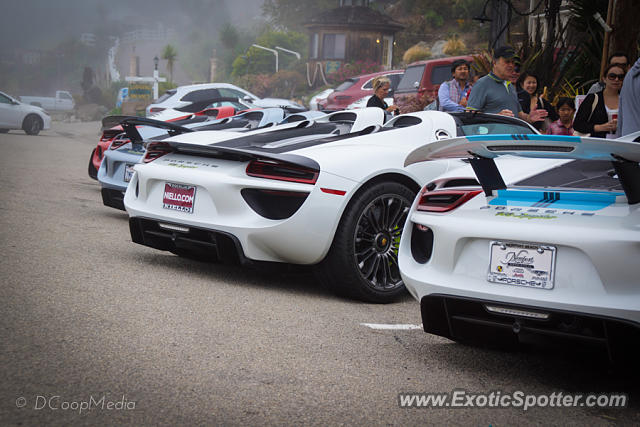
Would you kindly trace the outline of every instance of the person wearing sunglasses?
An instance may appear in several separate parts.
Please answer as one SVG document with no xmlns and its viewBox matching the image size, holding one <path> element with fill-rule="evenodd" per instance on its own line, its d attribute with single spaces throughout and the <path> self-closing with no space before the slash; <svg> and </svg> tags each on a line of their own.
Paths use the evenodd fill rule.
<svg viewBox="0 0 640 427">
<path fill-rule="evenodd" d="M 613 64 L 605 68 L 603 79 L 605 86 L 603 90 L 594 94 L 589 94 L 583 101 L 578 109 L 573 126 L 575 133 L 583 136 L 588 134 L 593 137 L 610 138 L 615 138 L 617 126 L 619 95 L 625 75 L 625 70 L 621 65 Z"/>
<path fill-rule="evenodd" d="M 626 53 L 618 51 L 611 54 L 608 58 L 607 65 L 612 65 L 614 64 L 619 65 L 624 68 L 625 74 L 629 69 L 631 65 L 629 57 Z M 602 91 L 606 84 L 602 81 L 598 81 L 591 86 L 587 94 L 593 94 Z"/>
</svg>

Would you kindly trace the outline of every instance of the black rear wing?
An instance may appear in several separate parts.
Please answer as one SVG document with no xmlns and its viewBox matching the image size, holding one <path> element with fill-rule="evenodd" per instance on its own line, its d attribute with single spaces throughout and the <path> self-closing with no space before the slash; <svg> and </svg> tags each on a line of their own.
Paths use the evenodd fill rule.
<svg viewBox="0 0 640 427">
<path fill-rule="evenodd" d="M 119 125 L 121 125 L 128 138 L 133 142 L 138 142 L 143 140 L 143 139 L 135 126 L 148 126 L 166 130 L 169 136 L 179 135 L 184 133 L 193 132 L 193 130 L 173 123 L 169 122 L 134 116 L 107 116 L 102 121 L 103 129 L 110 128 Z"/>
<path fill-rule="evenodd" d="M 175 141 L 164 141 L 161 143 L 170 145 L 173 153 L 177 153 L 197 156 L 230 159 L 238 161 L 264 160 L 290 164 L 320 171 L 320 165 L 314 160 L 307 157 L 294 154 L 284 153 L 276 153 L 253 150 L 245 148 L 240 148 L 215 145 L 203 145 L 179 142 Z"/>
</svg>

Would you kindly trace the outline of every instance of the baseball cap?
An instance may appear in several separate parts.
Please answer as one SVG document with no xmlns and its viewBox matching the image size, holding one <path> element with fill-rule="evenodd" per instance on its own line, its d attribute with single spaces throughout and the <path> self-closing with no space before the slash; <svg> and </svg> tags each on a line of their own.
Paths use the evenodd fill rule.
<svg viewBox="0 0 640 427">
<path fill-rule="evenodd" d="M 510 46 L 503 46 L 496 48 L 494 51 L 493 58 L 496 59 L 502 57 L 506 59 L 513 59 L 517 62 L 520 62 L 520 59 L 515 50 Z"/>
</svg>

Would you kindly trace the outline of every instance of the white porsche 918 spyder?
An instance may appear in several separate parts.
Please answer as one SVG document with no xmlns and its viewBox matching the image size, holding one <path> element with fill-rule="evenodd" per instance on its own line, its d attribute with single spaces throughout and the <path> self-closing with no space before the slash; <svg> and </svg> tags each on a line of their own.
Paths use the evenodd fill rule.
<svg viewBox="0 0 640 427">
<path fill-rule="evenodd" d="M 425 165 L 403 166 L 407 154 L 423 144 L 458 135 L 501 133 L 536 133 L 532 127 L 517 119 L 477 113 L 450 114 L 439 112 L 419 112 L 395 117 L 383 126 L 369 126 L 353 132 L 358 116 L 370 108 L 331 115 L 331 120 L 323 123 L 304 121 L 292 129 L 242 137 L 206 145 L 207 132 L 188 133 L 157 142 L 149 142 L 143 162 L 134 167 L 135 172 L 124 197 L 125 207 L 130 216 L 130 230 L 134 242 L 185 256 L 204 255 L 212 260 L 238 260 L 243 263 L 260 261 L 314 265 L 321 280 L 337 292 L 372 302 L 389 302 L 405 290 L 397 266 L 397 249 L 409 206 L 423 184 L 452 168 L 464 165 L 460 160 L 445 160 Z"/>
<path fill-rule="evenodd" d="M 404 231 L 399 252 L 400 271 L 407 289 L 420 302 L 424 331 L 455 340 L 491 344 L 512 344 L 540 336 L 604 345 L 614 360 L 640 348 L 640 155 L 640 143 L 633 142 L 634 135 L 616 140 L 570 136 L 534 135 L 487 135 L 453 139 L 426 145 L 407 156 L 406 164 L 415 166 L 417 162 L 456 158 L 468 159 L 474 172 L 481 186 L 445 185 L 455 177 L 438 179 L 424 187 L 412 206 Z M 557 166 L 533 174 L 526 170 L 527 163 L 541 159 L 561 159 Z M 505 154 L 538 159 L 506 158 L 493 160 Z M 421 164 L 428 170 L 429 162 Z"/>
</svg>

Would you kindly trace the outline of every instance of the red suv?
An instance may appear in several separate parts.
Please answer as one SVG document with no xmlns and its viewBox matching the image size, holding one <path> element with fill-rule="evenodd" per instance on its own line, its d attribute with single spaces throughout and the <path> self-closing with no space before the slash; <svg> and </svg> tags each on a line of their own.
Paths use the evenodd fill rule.
<svg viewBox="0 0 640 427">
<path fill-rule="evenodd" d="M 389 96 L 393 93 L 392 91 L 396 88 L 402 77 L 404 70 L 390 70 L 352 77 L 342 83 L 323 101 L 319 103 L 318 108 L 324 111 L 333 111 L 344 110 L 351 104 L 363 98 L 372 96 L 374 92 L 372 85 L 373 79 L 380 76 L 387 76 L 391 81 Z"/>
<path fill-rule="evenodd" d="M 409 64 L 402 78 L 393 94 L 394 102 L 400 109 L 400 113 L 407 113 L 421 110 L 427 105 L 436 99 L 439 87 L 441 83 L 452 79 L 451 64 L 456 60 L 463 59 L 471 63 L 473 62 L 473 56 L 455 56 L 428 60 L 419 61 Z"/>
</svg>

